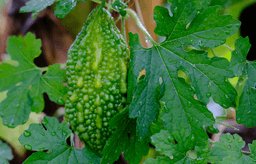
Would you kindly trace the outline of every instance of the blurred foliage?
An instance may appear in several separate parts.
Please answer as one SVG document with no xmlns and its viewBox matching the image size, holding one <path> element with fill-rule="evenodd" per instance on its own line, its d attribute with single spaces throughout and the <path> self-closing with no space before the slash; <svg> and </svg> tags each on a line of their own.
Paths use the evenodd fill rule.
<svg viewBox="0 0 256 164">
<path fill-rule="evenodd" d="M 62 19 L 61 18 L 61 22 L 66 29 L 69 33 L 74 40 L 76 36 L 79 32 L 80 32 L 84 22 L 85 22 L 87 17 L 91 11 L 91 10 L 93 6 L 93 2 L 92 4 L 91 0 L 89 0 L 85 2 L 77 2 L 75 9 L 68 14 Z M 53 11 L 56 6 L 56 3 L 52 6 L 52 9 Z"/>
<path fill-rule="evenodd" d="M 37 114 L 33 112 L 31 112 L 30 116 L 26 124 L 17 126 L 16 128 L 8 128 L 8 127 L 3 125 L 2 123 L 2 119 L 0 119 L 0 138 L 1 138 L 6 141 L 14 148 L 17 153 L 21 155 L 25 153 L 26 149 L 22 146 L 18 140 L 19 136 L 24 132 L 24 130 L 28 129 L 29 125 L 33 123 L 39 123 L 39 119 L 44 117 L 42 113 Z M 0 92 L 0 96 L 1 98 L 1 94 Z"/>
</svg>

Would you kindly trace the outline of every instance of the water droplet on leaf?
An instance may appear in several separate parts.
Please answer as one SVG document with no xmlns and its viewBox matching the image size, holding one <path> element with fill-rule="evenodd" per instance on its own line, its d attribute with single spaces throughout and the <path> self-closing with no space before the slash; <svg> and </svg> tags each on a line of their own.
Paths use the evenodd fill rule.
<svg viewBox="0 0 256 164">
<path fill-rule="evenodd" d="M 224 32 L 228 35 L 232 32 L 229 31 Z"/>
<path fill-rule="evenodd" d="M 191 102 L 188 102 L 188 107 L 191 107 L 192 106 Z"/>
<path fill-rule="evenodd" d="M 173 13 L 177 14 L 175 13 L 179 12 L 177 10 L 177 5 L 174 9 Z"/>
<path fill-rule="evenodd" d="M 202 48 L 203 48 L 205 43 L 203 42 L 205 41 L 199 40 L 199 47 Z"/>
<path fill-rule="evenodd" d="M 39 148 L 39 151 L 44 151 L 45 150 L 44 146 L 43 148 Z"/>
<path fill-rule="evenodd" d="M 238 142 L 241 143 L 244 141 L 242 139 L 238 139 Z"/>
<path fill-rule="evenodd" d="M 219 32 L 214 32 L 214 36 L 217 37 L 219 36 Z"/>
<path fill-rule="evenodd" d="M 56 132 L 52 132 L 51 135 L 54 136 L 56 135 Z"/>
<path fill-rule="evenodd" d="M 32 146 L 27 144 L 23 146 L 25 147 L 24 148 L 28 150 L 32 150 Z"/>
<path fill-rule="evenodd" d="M 228 27 L 229 29 L 233 26 L 231 25 L 227 25 L 227 29 Z"/>
<path fill-rule="evenodd" d="M 25 130 L 24 132 L 24 136 L 27 137 L 31 136 L 31 133 L 29 131 Z"/>
<path fill-rule="evenodd" d="M 206 96 L 208 99 L 211 95 L 211 93 L 207 93 Z"/>
</svg>

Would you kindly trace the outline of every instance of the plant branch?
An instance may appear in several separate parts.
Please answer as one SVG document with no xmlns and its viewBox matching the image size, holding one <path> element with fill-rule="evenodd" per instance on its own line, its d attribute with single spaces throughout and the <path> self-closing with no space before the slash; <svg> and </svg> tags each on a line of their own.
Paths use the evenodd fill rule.
<svg viewBox="0 0 256 164">
<path fill-rule="evenodd" d="M 156 43 L 153 39 L 149 33 L 143 25 L 139 19 L 137 14 L 132 9 L 128 8 L 124 9 L 126 10 L 128 14 L 132 16 L 135 22 L 140 29 L 144 34 L 150 41 L 151 43 L 155 45 Z"/>
</svg>

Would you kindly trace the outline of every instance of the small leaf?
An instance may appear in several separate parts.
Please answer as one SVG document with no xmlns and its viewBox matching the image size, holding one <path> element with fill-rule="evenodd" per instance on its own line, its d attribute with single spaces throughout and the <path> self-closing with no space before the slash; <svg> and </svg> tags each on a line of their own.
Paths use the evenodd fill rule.
<svg viewBox="0 0 256 164">
<path fill-rule="evenodd" d="M 31 124 L 29 127 L 19 138 L 20 143 L 28 150 L 38 151 L 40 152 L 33 153 L 23 164 L 35 164 L 40 163 L 44 164 L 49 163 L 65 163 L 69 164 L 78 163 L 92 163 L 99 164 L 101 159 L 97 156 L 89 149 L 85 147 L 82 149 L 78 149 L 67 145 L 66 140 L 70 135 L 71 131 L 68 126 L 65 122 L 61 123 L 60 124 L 56 118 L 46 116 L 43 121 L 44 127 L 40 124 Z M 50 152 L 43 152 L 43 150 L 50 150 Z M 45 131 L 44 126 L 46 129 Z"/>
<path fill-rule="evenodd" d="M 35 35 L 31 33 L 27 33 L 24 38 L 13 36 L 9 37 L 7 45 L 7 51 L 11 58 L 19 63 L 18 66 L 11 65 L 7 63 L 0 64 L 0 91 L 8 91 L 7 96 L 4 100 L 0 102 L 0 115 L 3 119 L 3 124 L 9 127 L 13 128 L 19 125 L 26 123 L 27 120 L 31 111 L 39 113 L 44 109 L 44 104 L 43 93 L 47 93 L 50 99 L 51 100 L 58 103 L 60 102 L 59 100 L 63 98 L 66 92 L 66 87 L 62 83 L 64 80 L 65 71 L 61 69 L 59 64 L 56 64 L 49 66 L 47 71 L 44 75 L 43 72 L 45 71 L 38 67 L 33 63 L 34 59 L 40 55 L 41 51 L 41 40 L 35 38 Z"/>
<path fill-rule="evenodd" d="M 113 8 L 123 16 L 125 16 L 127 12 L 123 9 L 127 8 L 127 6 L 124 2 L 120 0 L 118 0 L 114 1 L 114 3 L 112 5 Z"/>
<path fill-rule="evenodd" d="M 86 0 L 59 0 L 61 1 L 57 1 L 55 9 L 55 15 L 60 18 L 63 18 L 70 12 L 75 8 L 78 1 L 88 1 Z"/>
<path fill-rule="evenodd" d="M 1 140 L 0 141 L 0 163 L 3 164 L 9 164 L 9 161 L 13 159 L 13 156 L 11 147 L 9 146 Z"/>
<path fill-rule="evenodd" d="M 243 163 L 254 164 L 256 161 L 256 160 L 252 158 L 249 156 L 244 155 L 241 150 L 245 145 L 245 143 L 241 137 L 239 135 L 235 134 L 232 136 L 232 135 L 228 133 L 226 134 L 221 135 L 221 141 L 219 142 L 214 143 L 214 147 L 219 147 L 227 157 L 224 157 L 220 163 L 223 164 Z M 250 147 L 251 150 L 254 150 L 254 147 L 252 147 L 256 144 L 252 144 Z"/>
<path fill-rule="evenodd" d="M 47 7 L 52 5 L 55 1 L 56 0 L 43 0 L 45 1 L 37 0 L 31 0 L 27 2 L 26 1 L 26 6 L 23 6 L 20 10 L 21 13 L 28 12 L 33 12 L 35 15 L 41 11 L 47 8 Z"/>
</svg>

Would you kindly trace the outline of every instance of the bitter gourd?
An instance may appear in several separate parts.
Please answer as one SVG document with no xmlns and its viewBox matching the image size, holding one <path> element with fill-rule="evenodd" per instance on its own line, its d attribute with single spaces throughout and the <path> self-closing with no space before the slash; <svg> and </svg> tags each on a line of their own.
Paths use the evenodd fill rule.
<svg viewBox="0 0 256 164">
<path fill-rule="evenodd" d="M 80 139 L 98 153 L 101 154 L 103 148 L 112 131 L 108 126 L 109 121 L 114 115 L 122 110 L 125 103 L 126 102 L 125 95 L 127 91 L 127 84 L 126 80 L 127 76 L 127 67 L 129 56 L 129 51 L 128 46 L 117 27 L 115 26 L 114 21 L 109 12 L 100 6 L 97 6 L 88 17 L 82 29 L 69 50 L 68 55 L 66 73 L 68 93 L 68 96 L 65 103 L 65 118 L 70 124 L 73 131 L 79 135 Z"/>
</svg>

